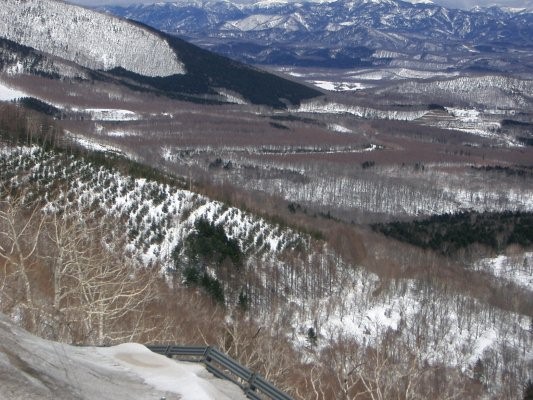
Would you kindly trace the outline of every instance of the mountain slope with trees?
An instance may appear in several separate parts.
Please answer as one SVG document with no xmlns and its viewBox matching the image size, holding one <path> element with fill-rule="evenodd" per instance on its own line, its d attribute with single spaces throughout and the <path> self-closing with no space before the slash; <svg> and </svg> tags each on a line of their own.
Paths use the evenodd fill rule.
<svg viewBox="0 0 533 400">
<path fill-rule="evenodd" d="M 381 392 L 388 397 L 448 398 L 452 395 L 474 400 L 484 393 L 498 399 L 505 392 L 517 397 L 531 367 L 531 286 L 519 287 L 504 278 L 495 279 L 485 269 L 463 270 L 432 252 L 423 252 L 375 237 L 365 244 L 368 255 L 352 248 L 359 240 L 349 226 L 338 227 L 317 240 L 306 234 L 183 189 L 181 180 L 113 155 L 79 151 L 58 128 L 29 134 L 36 112 L 19 110 L 19 120 L 14 120 L 16 106 L 10 105 L 1 123 L 4 140 L 1 153 L 2 189 L 0 202 L 2 311 L 40 336 L 76 343 L 114 343 L 126 341 L 216 344 L 242 362 L 254 368 L 299 399 L 306 399 L 318 390 L 326 399 L 341 394 L 346 399 L 357 395 L 371 399 Z M 508 259 L 508 268 L 527 270 L 531 258 Z M 397 266 L 383 270 L 391 253 Z M 43 116 L 43 125 L 56 124 Z M 464 286 L 464 279 L 480 284 Z"/>
<path fill-rule="evenodd" d="M 146 26 L 54 0 L 22 2 L 8 0 L 0 12 L 0 38 L 6 41 L 3 47 L 3 70 L 14 73 L 31 72 L 37 67 L 38 71 L 51 77 L 72 77 L 117 82 L 140 91 L 149 91 L 176 98 L 205 102 L 226 102 L 225 97 L 221 93 L 228 91 L 251 103 L 283 108 L 290 104 L 298 104 L 301 100 L 322 95 L 317 90 L 245 65 L 201 49 L 184 41 Z M 42 59 L 49 61 L 43 64 Z"/>
</svg>

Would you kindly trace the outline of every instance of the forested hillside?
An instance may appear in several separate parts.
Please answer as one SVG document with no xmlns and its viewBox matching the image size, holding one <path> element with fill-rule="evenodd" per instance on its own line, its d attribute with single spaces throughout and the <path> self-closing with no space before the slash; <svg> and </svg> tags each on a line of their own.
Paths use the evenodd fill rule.
<svg viewBox="0 0 533 400">
<path fill-rule="evenodd" d="M 188 183 L 112 154 L 96 154 L 78 149 L 51 120 L 48 132 L 29 134 L 30 114 L 22 111 L 19 119 L 2 115 L 2 197 L 0 208 L 2 271 L 2 311 L 41 336 L 78 343 L 112 343 L 128 340 L 159 342 L 215 343 L 298 398 L 310 398 L 316 390 L 331 398 L 341 393 L 347 399 L 359 392 L 370 399 L 378 393 L 405 398 L 447 398 L 451 397 L 477 398 L 483 394 L 496 398 L 518 396 L 531 368 L 531 268 L 533 261 L 531 253 L 510 255 L 494 264 L 490 259 L 463 269 L 438 255 L 375 238 L 358 238 L 348 225 L 324 230 L 318 240 L 293 228 L 274 223 L 185 189 Z M 364 246 L 353 255 L 353 243 L 363 240 Z M 465 286 L 464 282 L 478 281 L 477 287 Z"/>
<path fill-rule="evenodd" d="M 444 8 L 426 4 L 412 5 L 392 0 L 321 3 L 259 3 L 248 7 L 216 3 L 140 6 L 133 11 L 177 8 L 191 13 L 183 28 L 219 12 L 231 18 L 218 21 L 216 44 L 255 60 L 284 60 L 291 65 L 270 66 L 272 74 L 218 55 L 148 26 L 56 0 L 5 0 L 0 13 L 0 312 L 20 326 L 44 338 L 67 343 L 104 345 L 128 342 L 216 346 L 298 400 L 452 400 L 523 400 L 533 376 L 533 132 L 531 57 L 529 49 L 494 42 L 472 43 L 482 37 L 519 37 L 524 31 L 509 32 L 506 27 L 523 27 L 532 14 L 498 9 L 452 13 Z M 288 49 L 242 43 L 247 35 L 293 40 L 304 32 L 307 39 Z M 420 21 L 443 23 L 439 32 L 424 28 L 427 40 L 412 31 Z M 305 68 L 301 65 L 333 65 L 358 65 L 350 69 Z M 349 34 L 352 45 L 335 45 Z M 326 28 L 327 43 L 309 39 L 321 36 Z M 335 21 L 318 11 L 326 9 L 337 17 Z M 455 36 L 453 44 L 434 37 Z"/>
</svg>

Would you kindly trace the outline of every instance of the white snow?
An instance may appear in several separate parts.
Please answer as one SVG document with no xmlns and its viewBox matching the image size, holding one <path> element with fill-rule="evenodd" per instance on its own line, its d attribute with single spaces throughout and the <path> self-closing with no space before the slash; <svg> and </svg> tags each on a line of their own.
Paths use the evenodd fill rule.
<svg viewBox="0 0 533 400">
<path fill-rule="evenodd" d="M 119 153 L 123 152 L 118 148 L 110 145 L 105 145 L 94 140 L 73 134 L 67 130 L 66 133 L 68 135 L 76 142 L 87 149 L 95 151 L 104 152 L 110 152 Z"/>
<path fill-rule="evenodd" d="M 138 120 L 142 117 L 138 114 L 129 110 L 117 109 L 105 109 L 89 108 L 81 110 L 81 111 L 89 113 L 91 115 L 91 119 L 95 120 L 106 121 L 127 121 Z"/>
<path fill-rule="evenodd" d="M 528 252 L 513 256 L 500 255 L 496 257 L 483 259 L 477 262 L 473 266 L 473 270 L 482 271 L 491 274 L 496 278 L 506 280 L 533 292 L 533 252 Z"/>
<path fill-rule="evenodd" d="M 142 118 L 142 116 L 132 111 L 123 109 L 92 108 L 83 108 L 73 107 L 69 108 L 62 104 L 54 104 L 57 108 L 66 109 L 71 111 L 89 114 L 91 120 L 106 121 L 131 121 L 138 120 Z"/>
<path fill-rule="evenodd" d="M 429 111 L 425 110 L 409 111 L 385 110 L 381 110 L 353 105 L 349 105 L 335 102 L 324 102 L 313 100 L 307 102 L 303 102 L 294 112 L 311 113 L 340 114 L 345 113 L 352 114 L 361 118 L 376 119 L 407 120 L 406 121 L 418 119 L 425 115 Z"/>
<path fill-rule="evenodd" d="M 237 93 L 224 90 L 223 91 L 222 89 L 218 91 L 219 95 L 223 97 L 226 102 L 230 103 L 244 105 L 248 103 Z"/>
<path fill-rule="evenodd" d="M 128 343 L 106 348 L 98 348 L 97 352 L 110 358 L 129 371 L 142 378 L 144 382 L 158 390 L 179 394 L 182 400 L 234 400 L 246 398 L 241 390 L 233 384 L 216 379 L 208 374 L 203 365 L 199 364 L 175 361 L 164 356 L 152 352 L 142 345 L 133 343 Z"/>
<path fill-rule="evenodd" d="M 328 129 L 335 132 L 344 133 L 351 133 L 353 132 L 349 129 L 339 124 L 329 124 L 328 127 Z"/>
<path fill-rule="evenodd" d="M 355 91 L 373 87 L 369 85 L 357 82 L 341 81 L 317 80 L 311 80 L 307 81 L 323 89 L 331 91 Z"/>
<path fill-rule="evenodd" d="M 491 351 L 505 344 L 521 354 L 525 363 L 532 359 L 531 340 L 527 333 L 530 321 L 527 316 L 493 309 L 496 317 L 490 317 L 483 312 L 483 306 L 475 299 L 459 295 L 451 296 L 438 292 L 420 290 L 420 283 L 415 280 L 399 280 L 393 288 L 383 288 L 384 283 L 376 275 L 356 269 L 337 283 L 330 296 L 325 296 L 307 307 L 314 310 L 306 315 L 298 312 L 293 316 L 294 324 L 301 327 L 316 326 L 321 337 L 326 339 L 343 337 L 356 339 L 358 343 L 370 346 L 378 345 L 388 331 L 392 331 L 409 347 L 416 349 L 417 357 L 430 363 L 441 363 L 459 368 L 466 373 L 478 359 L 482 359 L 487 351 Z M 301 329 L 302 334 L 295 341 L 298 346 L 306 346 L 306 329 Z M 291 298 L 296 310 L 300 310 L 302 302 L 311 300 L 307 299 Z M 470 318 L 466 318 L 464 308 L 468 303 Z M 329 342 L 319 340 L 319 349 Z M 500 323 L 504 319 L 507 325 Z"/>
<path fill-rule="evenodd" d="M 245 400 L 246 396 L 238 386 L 214 377 L 200 364 L 174 361 L 162 355 L 153 353 L 142 345 L 130 343 L 111 347 L 80 347 L 44 340 L 28 333 L 17 327 L 5 316 L 0 313 L 0 399 L 19 400 L 27 399 L 66 400 L 77 398 L 88 400 L 116 400 L 149 399 L 158 400 L 164 398 L 168 400 Z"/>
<path fill-rule="evenodd" d="M 28 97 L 28 94 L 24 92 L 6 85 L 6 84 L 0 81 L 0 101 L 9 101 L 25 97 Z"/>
<path fill-rule="evenodd" d="M 24 69 L 24 66 L 22 62 L 21 61 L 17 61 L 16 63 L 6 68 L 6 73 L 9 75 L 17 75 L 23 73 Z"/>
<path fill-rule="evenodd" d="M 197 220 L 203 218 L 215 224 L 224 226 L 227 236 L 238 241 L 244 253 L 250 252 L 258 258 L 277 259 L 278 253 L 301 242 L 301 236 L 292 230 L 280 227 L 237 209 L 195 194 L 189 191 L 178 189 L 142 179 L 130 179 L 116 172 L 107 171 L 82 163 L 75 166 L 76 173 L 84 178 L 71 182 L 72 186 L 64 194 L 72 193 L 76 199 L 72 206 L 81 208 L 94 204 L 100 204 L 109 215 L 130 218 L 125 233 L 137 232 L 131 235 L 126 247 L 132 257 L 144 264 L 158 263 L 163 271 L 173 266 L 172 252 L 192 231 Z M 39 153 L 26 162 L 31 163 L 41 160 L 25 172 L 39 176 L 39 168 L 46 168 L 52 179 L 65 179 L 63 164 L 58 165 L 51 154 Z M 98 151 L 124 154 L 119 148 L 79 135 L 67 132 L 70 137 L 84 147 Z M 170 160 L 173 156 L 169 149 L 162 149 Z M 5 158 L 18 158 L 6 152 Z"/>
<path fill-rule="evenodd" d="M 111 130 L 107 132 L 106 133 L 107 136 L 114 137 L 121 137 L 138 136 L 138 133 L 132 131 L 120 129 L 114 129 L 116 130 Z"/>
<path fill-rule="evenodd" d="M 231 30 L 236 29 L 244 32 L 249 31 L 264 30 L 285 25 L 288 21 L 287 22 L 288 18 L 284 16 L 271 15 L 267 14 L 255 14 L 239 20 L 229 21 L 223 25 L 222 29 Z"/>
<path fill-rule="evenodd" d="M 447 110 L 447 112 L 454 116 L 463 122 L 479 122 L 480 120 L 480 111 L 474 109 L 470 109 L 454 108 L 449 107 L 445 109 Z"/>
</svg>

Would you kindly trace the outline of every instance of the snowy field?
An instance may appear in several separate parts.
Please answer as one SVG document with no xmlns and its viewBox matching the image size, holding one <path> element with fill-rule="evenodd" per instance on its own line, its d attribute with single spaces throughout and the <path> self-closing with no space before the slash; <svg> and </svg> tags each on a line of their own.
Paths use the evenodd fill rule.
<svg viewBox="0 0 533 400">
<path fill-rule="evenodd" d="M 77 347 L 41 339 L 30 334 L 17 327 L 5 316 L 0 313 L 0 395 L 0 400 L 44 399 L 69 400 L 80 398 L 87 400 L 160 400 L 237 400 L 246 399 L 242 390 L 232 383 L 215 378 L 200 364 L 174 361 L 164 356 L 153 353 L 142 345 L 129 343 L 107 348 Z"/>
<path fill-rule="evenodd" d="M 9 101 L 29 96 L 27 94 L 19 90 L 13 88 L 0 81 L 0 101 Z"/>
<path fill-rule="evenodd" d="M 307 82 L 319 87 L 319 88 L 330 91 L 355 91 L 373 87 L 369 85 L 358 82 L 343 81 L 331 80 L 309 80 Z"/>
</svg>

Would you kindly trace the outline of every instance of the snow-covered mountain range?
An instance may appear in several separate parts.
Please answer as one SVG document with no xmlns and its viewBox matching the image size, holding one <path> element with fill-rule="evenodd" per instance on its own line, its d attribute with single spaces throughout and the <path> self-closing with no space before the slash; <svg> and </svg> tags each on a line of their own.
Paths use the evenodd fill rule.
<svg viewBox="0 0 533 400">
<path fill-rule="evenodd" d="M 527 10 L 511 10 L 497 7 L 473 9 L 469 11 L 447 8 L 428 2 L 411 3 L 398 0 L 357 0 L 353 1 L 305 2 L 268 1 L 249 4 L 236 4 L 226 1 L 182 1 L 123 7 L 102 7 L 105 11 L 142 22 L 162 30 L 189 38 L 218 52 L 243 60 L 261 63 L 318 66 L 351 67 L 355 65 L 371 65 L 386 62 L 382 57 L 373 56 L 376 51 L 383 50 L 406 52 L 422 58 L 435 53 L 445 57 L 449 52 L 471 55 L 503 53 L 511 46 L 529 50 L 533 44 L 533 14 Z"/>
</svg>

